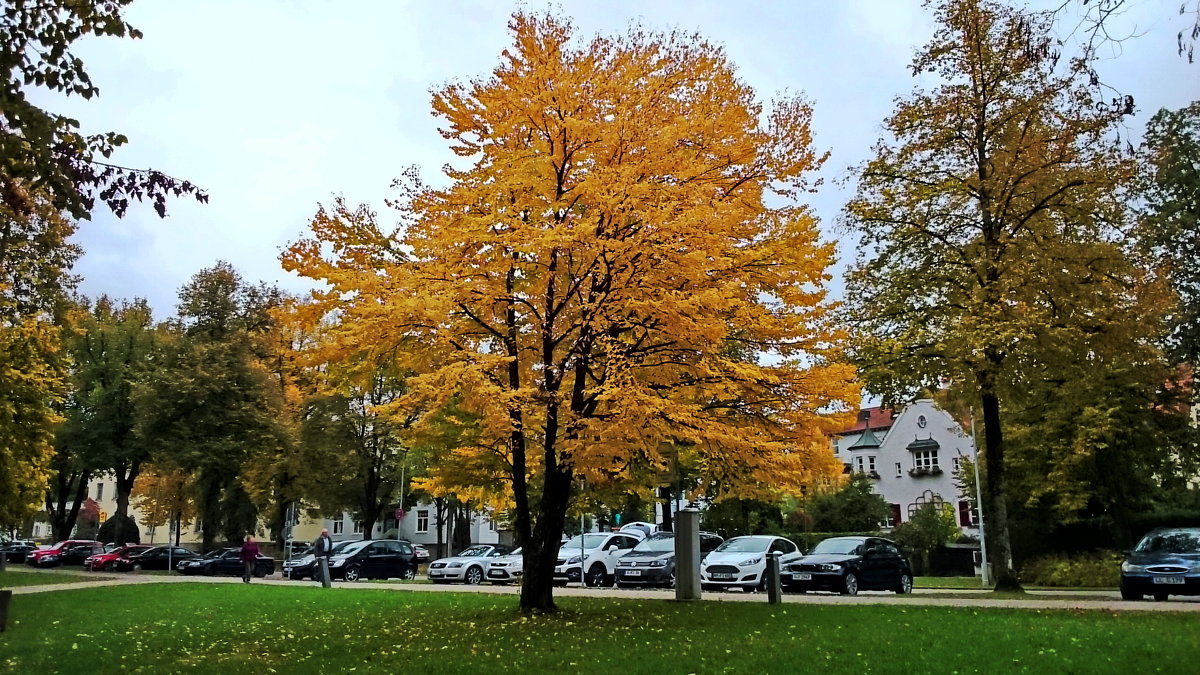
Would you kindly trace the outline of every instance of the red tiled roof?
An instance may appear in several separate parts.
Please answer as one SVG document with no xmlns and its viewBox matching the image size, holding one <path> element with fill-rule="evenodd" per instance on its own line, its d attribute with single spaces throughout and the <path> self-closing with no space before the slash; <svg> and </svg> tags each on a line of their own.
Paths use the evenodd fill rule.
<svg viewBox="0 0 1200 675">
<path fill-rule="evenodd" d="M 891 408 L 875 407 L 860 409 L 857 415 L 857 419 L 855 425 L 840 433 L 847 434 L 860 432 L 868 428 L 875 430 L 891 428 L 895 414 Z"/>
</svg>

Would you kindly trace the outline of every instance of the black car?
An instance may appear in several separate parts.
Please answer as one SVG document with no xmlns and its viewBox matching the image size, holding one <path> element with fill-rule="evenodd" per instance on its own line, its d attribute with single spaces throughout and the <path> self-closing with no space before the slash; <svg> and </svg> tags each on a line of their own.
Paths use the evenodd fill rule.
<svg viewBox="0 0 1200 675">
<path fill-rule="evenodd" d="M 317 579 L 317 563 L 316 556 L 309 552 L 300 557 L 295 557 L 284 562 L 282 568 L 282 575 L 286 578 L 301 580 L 308 578 Z M 349 540 L 335 543 L 330 555 L 336 555 L 343 551 L 346 547 L 361 542 L 353 540 Z"/>
<path fill-rule="evenodd" d="M 175 566 L 175 570 L 183 574 L 201 574 L 210 576 L 218 574 L 228 574 L 240 576 L 243 574 L 243 566 L 240 556 L 241 551 L 240 547 L 216 549 L 202 556 L 180 560 Z M 259 552 L 253 572 L 254 577 L 262 578 L 275 572 L 275 560 Z"/>
<path fill-rule="evenodd" d="M 1126 600 L 1141 600 L 1145 594 L 1163 602 L 1170 595 L 1200 595 L 1200 528 L 1170 528 L 1154 530 L 1144 536 L 1127 556 L 1121 567 L 1121 597 Z"/>
<path fill-rule="evenodd" d="M 649 536 L 617 561 L 615 583 L 617 587 L 640 585 L 655 585 L 673 588 L 675 584 L 675 545 L 674 534 L 669 532 L 659 532 Z M 702 557 L 715 549 L 724 541 L 720 536 L 703 531 L 700 535 L 700 552 Z"/>
<path fill-rule="evenodd" d="M 37 545 L 31 542 L 25 541 L 16 541 L 7 543 L 0 547 L 0 555 L 4 556 L 8 562 L 19 563 L 25 562 L 27 554 L 37 549 Z"/>
<path fill-rule="evenodd" d="M 393 540 L 364 540 L 350 543 L 340 550 L 332 553 L 329 559 L 329 570 L 331 579 L 342 579 L 353 582 L 363 578 L 370 579 L 399 578 L 409 580 L 416 578 L 417 569 L 416 554 L 409 542 Z M 313 573 L 314 579 L 320 576 L 319 567 Z"/>
<path fill-rule="evenodd" d="M 812 590 L 826 590 L 854 596 L 861 590 L 882 590 L 905 594 L 911 592 L 913 579 L 910 563 L 894 542 L 879 537 L 832 537 L 821 542 L 806 555 L 787 565 L 781 572 L 781 584 L 784 589 L 803 593 Z"/>
<path fill-rule="evenodd" d="M 173 569 L 179 561 L 199 557 L 196 553 L 182 547 L 168 546 L 158 546 L 140 551 L 133 555 L 119 557 L 113 564 L 113 568 L 117 571 L 168 570 Z"/>
</svg>

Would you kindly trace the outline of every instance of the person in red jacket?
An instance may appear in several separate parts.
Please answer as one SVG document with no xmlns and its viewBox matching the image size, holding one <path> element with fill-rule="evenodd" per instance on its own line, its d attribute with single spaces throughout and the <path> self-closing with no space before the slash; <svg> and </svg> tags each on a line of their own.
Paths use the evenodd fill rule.
<svg viewBox="0 0 1200 675">
<path fill-rule="evenodd" d="M 250 583 L 251 578 L 257 559 L 259 552 L 259 548 L 251 535 L 246 535 L 243 545 L 240 551 L 240 559 L 243 565 L 243 583 Z"/>
</svg>

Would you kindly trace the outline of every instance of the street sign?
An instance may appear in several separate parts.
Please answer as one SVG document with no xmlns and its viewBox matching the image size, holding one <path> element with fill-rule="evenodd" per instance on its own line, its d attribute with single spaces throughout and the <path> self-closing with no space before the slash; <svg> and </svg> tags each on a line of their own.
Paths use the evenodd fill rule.
<svg viewBox="0 0 1200 675">
<path fill-rule="evenodd" d="M 404 518 L 407 512 L 402 508 L 397 508 L 394 512 L 394 516 L 396 520 L 400 520 Z"/>
</svg>

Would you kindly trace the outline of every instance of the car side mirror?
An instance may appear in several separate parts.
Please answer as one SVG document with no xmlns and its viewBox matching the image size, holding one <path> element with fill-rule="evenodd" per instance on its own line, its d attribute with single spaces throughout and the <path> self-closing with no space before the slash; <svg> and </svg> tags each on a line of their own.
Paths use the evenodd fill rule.
<svg viewBox="0 0 1200 675">
<path fill-rule="evenodd" d="M 877 555 L 879 549 L 873 548 L 867 548 L 864 552 L 864 557 L 868 557 Z"/>
<path fill-rule="evenodd" d="M 619 547 L 614 544 L 610 546 L 607 549 L 608 552 L 612 552 L 617 551 Z"/>
</svg>

